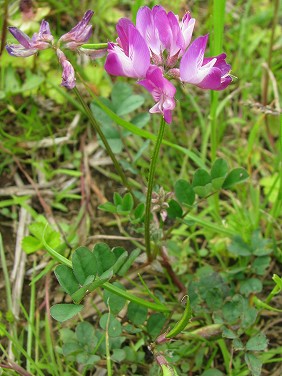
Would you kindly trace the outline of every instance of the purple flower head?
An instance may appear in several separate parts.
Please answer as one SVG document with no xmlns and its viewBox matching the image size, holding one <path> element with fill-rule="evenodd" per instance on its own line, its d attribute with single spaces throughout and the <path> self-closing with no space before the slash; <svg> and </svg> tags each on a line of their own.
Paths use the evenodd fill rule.
<svg viewBox="0 0 282 376">
<path fill-rule="evenodd" d="M 105 69 L 109 74 L 117 76 L 123 76 L 135 78 L 142 78 L 146 76 L 146 73 L 150 65 L 150 53 L 145 41 L 131 21 L 123 18 L 119 20 L 116 28 L 118 35 L 117 44 L 109 43 L 108 48 L 108 54 L 105 65 Z"/>
<path fill-rule="evenodd" d="M 204 89 L 221 90 L 225 89 L 232 81 L 230 74 L 231 66 L 225 62 L 226 55 L 222 54 L 215 57 L 204 58 L 205 51 L 208 38 L 208 34 L 196 39 L 190 46 L 182 58 L 180 65 L 180 77 L 181 81 L 192 84 Z"/>
<path fill-rule="evenodd" d="M 53 42 L 53 37 L 51 34 L 48 22 L 43 20 L 40 27 L 39 32 L 34 34 L 32 38 L 29 37 L 19 29 L 15 27 L 10 27 L 8 28 L 11 34 L 17 39 L 20 44 L 8 44 L 6 47 L 8 53 L 13 56 L 20 57 L 27 57 L 36 54 L 40 50 L 46 49 L 50 47 Z"/>
<path fill-rule="evenodd" d="M 170 124 L 172 120 L 172 112 L 175 107 L 175 101 L 174 97 L 176 89 L 172 83 L 162 76 L 163 74 L 161 68 L 154 66 L 150 66 L 146 74 L 146 78 L 138 82 L 141 85 L 147 89 L 151 94 L 156 103 L 150 110 L 151 113 L 161 113 L 168 124 Z"/>
<path fill-rule="evenodd" d="M 67 33 L 62 36 L 59 40 L 59 42 L 67 42 L 65 46 L 67 48 L 73 50 L 77 49 L 78 47 L 87 42 L 90 37 L 92 33 L 92 25 L 88 25 L 94 13 L 93 11 L 89 10 L 87 11 L 86 11 L 81 21 Z"/>
<path fill-rule="evenodd" d="M 74 69 L 70 62 L 67 59 L 64 53 L 59 49 L 57 49 L 57 54 L 59 61 L 62 66 L 63 70 L 62 75 L 62 79 L 61 86 L 63 86 L 69 89 L 73 89 L 75 86 L 75 74 Z"/>
</svg>

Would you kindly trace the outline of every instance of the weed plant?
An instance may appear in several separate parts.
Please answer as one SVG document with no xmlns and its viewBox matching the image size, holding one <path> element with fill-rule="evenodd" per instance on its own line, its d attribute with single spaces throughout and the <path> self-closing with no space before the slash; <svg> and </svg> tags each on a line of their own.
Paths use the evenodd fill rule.
<svg viewBox="0 0 282 376">
<path fill-rule="evenodd" d="M 281 297 L 282 126 L 281 107 L 281 1 L 233 1 L 215 0 L 206 2 L 164 1 L 159 5 L 181 17 L 189 10 L 181 29 L 187 45 L 175 55 L 171 53 L 177 42 L 173 28 L 170 37 L 157 35 L 168 48 L 159 56 L 152 54 L 152 43 L 146 39 L 152 30 L 140 37 L 133 26 L 118 20 L 125 17 L 138 26 L 141 6 L 156 10 L 157 1 L 54 1 L 40 2 L 3 0 L 0 4 L 1 53 L 0 68 L 0 253 L 2 282 L 0 286 L 0 372 L 4 375 L 109 375 L 278 376 L 282 374 Z M 207 83 L 200 74 L 200 67 L 210 61 L 200 62 L 193 40 L 208 33 L 209 39 L 206 56 L 216 56 L 218 84 L 212 79 Z M 158 30 L 167 25 L 161 13 L 155 20 Z M 192 16 L 197 20 L 191 42 L 186 40 L 193 23 Z M 131 62 L 126 65 L 117 64 L 125 53 Z M 200 37 L 198 43 L 202 50 L 207 37 Z M 122 42 L 117 54 L 117 31 Z M 145 15 L 138 29 L 145 27 Z M 194 55 L 187 52 L 194 45 Z"/>
</svg>

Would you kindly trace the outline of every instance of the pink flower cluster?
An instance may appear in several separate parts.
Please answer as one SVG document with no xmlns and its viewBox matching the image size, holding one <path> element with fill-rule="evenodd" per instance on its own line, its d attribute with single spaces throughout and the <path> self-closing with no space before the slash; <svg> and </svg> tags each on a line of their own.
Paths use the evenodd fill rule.
<svg viewBox="0 0 282 376">
<path fill-rule="evenodd" d="M 118 35 L 117 43 L 108 43 L 108 55 L 106 60 L 105 69 L 111 75 L 136 78 L 139 84 L 146 88 L 151 94 L 156 104 L 150 109 L 151 113 L 161 113 L 168 124 L 172 122 L 172 112 L 175 107 L 175 95 L 176 89 L 169 79 L 177 79 L 183 82 L 192 84 L 204 89 L 223 90 L 233 81 L 229 74 L 231 67 L 225 61 L 227 55 L 221 54 L 215 57 L 204 58 L 208 35 L 202 36 L 191 42 L 195 21 L 188 12 L 180 21 L 178 16 L 171 12 L 166 12 L 162 6 L 155 6 L 151 9 L 145 6 L 140 8 L 137 14 L 136 26 L 129 20 L 125 18 L 120 19 L 116 27 Z"/>
<path fill-rule="evenodd" d="M 65 43 L 64 47 L 71 50 L 74 50 L 87 55 L 94 59 L 104 56 L 106 53 L 106 49 L 97 50 L 85 49 L 81 46 L 88 41 L 92 33 L 92 26 L 88 25 L 94 13 L 93 11 L 88 10 L 84 15 L 81 21 L 73 28 L 59 39 L 57 45 L 54 44 L 54 39 L 50 31 L 49 23 L 47 21 L 43 20 L 40 27 L 39 32 L 34 34 L 32 38 L 29 37 L 16 27 L 8 27 L 11 33 L 17 40 L 21 44 L 8 44 L 6 47 L 8 53 L 13 56 L 20 57 L 27 57 L 36 54 L 39 50 L 43 50 L 49 48 L 53 48 L 55 49 L 60 63 L 63 69 L 61 85 L 69 89 L 73 89 L 75 86 L 75 75 L 74 68 L 68 60 L 63 52 L 59 47 L 61 43 Z"/>
</svg>

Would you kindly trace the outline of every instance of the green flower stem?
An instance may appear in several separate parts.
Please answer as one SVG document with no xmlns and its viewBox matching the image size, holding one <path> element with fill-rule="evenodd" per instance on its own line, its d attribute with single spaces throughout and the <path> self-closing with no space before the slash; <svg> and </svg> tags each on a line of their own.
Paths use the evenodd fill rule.
<svg viewBox="0 0 282 376">
<path fill-rule="evenodd" d="M 92 112 L 80 94 L 80 93 L 76 87 L 73 90 L 77 97 L 93 127 L 98 134 L 106 149 L 108 154 L 110 157 L 118 174 L 120 177 L 124 186 L 131 192 L 131 188 L 123 171 L 112 150 L 106 138 L 101 129 L 101 128 L 92 113 Z"/>
<path fill-rule="evenodd" d="M 103 284 L 103 288 L 109 291 L 130 301 L 158 312 L 170 312 L 171 310 L 170 308 L 164 305 L 159 304 L 150 302 L 134 295 L 130 293 L 115 286 L 108 282 L 107 282 Z"/>
<path fill-rule="evenodd" d="M 151 248 L 150 226 L 151 212 L 151 203 L 153 187 L 157 161 L 161 144 L 163 138 L 165 127 L 165 122 L 163 118 L 162 118 L 153 153 L 151 161 L 149 170 L 148 183 L 146 199 L 145 218 L 145 241 L 146 253 L 149 261 L 153 260 L 152 259 Z"/>
<path fill-rule="evenodd" d="M 80 46 L 83 48 L 89 49 L 93 49 L 97 50 L 100 49 L 104 49 L 108 47 L 108 43 L 97 43 L 95 44 L 84 44 Z"/>
<path fill-rule="evenodd" d="M 115 286 L 109 282 L 105 282 L 101 287 L 111 292 L 116 295 L 120 296 L 128 300 L 136 303 L 140 305 L 159 312 L 169 312 L 170 308 L 164 305 L 150 302 L 149 301 L 136 296 L 126 291 Z M 45 248 L 52 258 L 69 267 L 72 268 L 72 262 L 68 259 L 49 246 L 46 241 L 44 236 L 46 229 L 45 227 L 42 238 L 42 243 Z"/>
</svg>

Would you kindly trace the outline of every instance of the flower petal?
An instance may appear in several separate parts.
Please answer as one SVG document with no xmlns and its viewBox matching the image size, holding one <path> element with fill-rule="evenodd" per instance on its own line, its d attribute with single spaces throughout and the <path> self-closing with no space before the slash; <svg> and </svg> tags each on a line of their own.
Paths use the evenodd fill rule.
<svg viewBox="0 0 282 376">
<path fill-rule="evenodd" d="M 139 8 L 137 13 L 136 22 L 136 27 L 146 42 L 149 48 L 153 53 L 156 57 L 160 56 L 164 48 L 160 39 L 159 31 L 154 20 L 158 19 L 158 16 L 163 15 L 163 11 L 165 14 L 165 10 L 160 6 L 155 6 L 152 10 L 146 6 Z"/>
<path fill-rule="evenodd" d="M 150 53 L 145 41 L 133 24 L 126 23 L 124 28 L 122 28 L 123 24 L 121 22 L 118 29 L 119 37 L 123 49 L 116 45 L 109 43 L 108 54 L 105 65 L 105 68 L 108 73 L 114 75 L 136 78 L 141 78 L 145 77 L 148 68 L 150 64 Z"/>
<path fill-rule="evenodd" d="M 195 24 L 195 19 L 190 17 L 192 16 L 187 12 L 182 19 L 182 20 L 180 23 L 180 27 L 184 40 L 184 45 L 182 50 L 182 54 L 185 52 L 189 45 L 191 41 L 192 36 Z"/>
<path fill-rule="evenodd" d="M 31 47 L 31 45 L 32 41 L 30 37 L 29 37 L 24 33 L 22 31 L 15 27 L 8 27 L 8 28 L 10 32 L 18 41 L 23 47 L 27 48 L 27 49 Z"/>
<path fill-rule="evenodd" d="M 43 20 L 42 21 L 40 27 L 39 32 L 37 35 L 36 41 L 37 40 L 49 42 L 52 42 L 54 38 L 53 37 L 51 33 L 49 24 L 47 21 Z"/>
<path fill-rule="evenodd" d="M 61 86 L 63 86 L 69 89 L 73 89 L 76 85 L 75 80 L 76 82 L 74 69 L 70 62 L 68 61 L 64 53 L 59 49 L 57 49 L 57 55 L 59 59 L 59 61 L 62 66 L 63 70 L 62 75 L 62 79 Z"/>
<path fill-rule="evenodd" d="M 73 42 L 65 47 L 69 48 L 74 49 L 80 45 L 87 42 L 91 35 L 92 31 L 92 26 L 88 24 L 93 16 L 94 12 L 90 10 L 89 10 L 87 11 L 86 11 L 81 21 L 67 33 L 62 36 L 59 40 L 59 41 L 64 42 Z"/>
<path fill-rule="evenodd" d="M 209 62 L 210 65 L 205 68 L 210 68 L 204 71 L 200 69 L 202 66 L 205 51 L 208 38 L 208 35 L 205 35 L 196 39 L 190 46 L 186 52 L 183 56 L 180 63 L 180 77 L 182 81 L 190 83 L 195 85 L 203 80 L 206 74 L 208 74 L 212 67 L 212 61 Z"/>
<path fill-rule="evenodd" d="M 28 49 L 19 44 L 10 44 L 6 45 L 6 47 L 7 52 L 12 56 L 19 57 L 28 57 L 33 55 L 37 53 L 38 50 L 35 48 L 30 48 Z"/>
<path fill-rule="evenodd" d="M 156 66 L 150 66 L 147 72 L 145 79 L 137 83 L 146 88 L 151 94 L 156 103 L 150 110 L 151 113 L 159 113 L 163 114 L 165 120 L 169 125 L 172 120 L 172 112 L 175 107 L 175 102 L 174 97 L 176 90 L 173 84 L 165 78 L 163 76 L 162 70 Z"/>
</svg>

